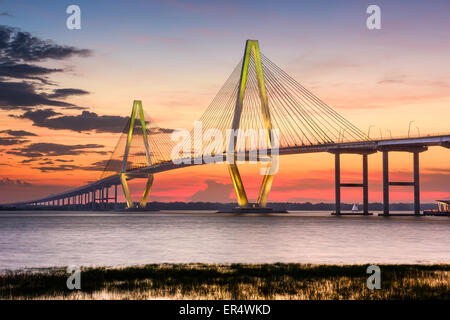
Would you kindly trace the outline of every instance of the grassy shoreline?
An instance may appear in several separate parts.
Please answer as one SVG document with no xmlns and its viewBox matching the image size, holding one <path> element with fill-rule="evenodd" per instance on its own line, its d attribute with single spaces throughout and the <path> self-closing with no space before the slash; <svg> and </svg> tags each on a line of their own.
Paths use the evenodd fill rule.
<svg viewBox="0 0 450 320">
<path fill-rule="evenodd" d="M 159 264 L 114 268 L 95 267 L 81 268 L 81 290 L 68 290 L 66 286 L 67 277 L 66 268 L 51 268 L 34 271 L 11 271 L 0 275 L 0 299 L 314 299 L 450 299 L 450 264 L 428 265 L 379 265 L 381 269 L 381 290 L 368 290 L 366 286 L 367 277 L 366 270 L 368 265 L 319 265 L 297 264 L 197 264 Z"/>
</svg>

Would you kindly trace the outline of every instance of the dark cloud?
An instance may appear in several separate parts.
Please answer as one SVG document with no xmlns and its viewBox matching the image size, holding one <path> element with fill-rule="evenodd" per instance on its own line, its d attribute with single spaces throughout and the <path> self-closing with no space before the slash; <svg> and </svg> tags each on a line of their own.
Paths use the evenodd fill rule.
<svg viewBox="0 0 450 320">
<path fill-rule="evenodd" d="M 55 163 L 53 161 L 49 160 L 48 161 L 40 162 L 39 165 L 52 165 Z"/>
<path fill-rule="evenodd" d="M 165 128 L 155 128 L 157 127 L 148 129 L 148 132 L 151 134 L 170 134 L 175 131 L 175 129 Z"/>
<path fill-rule="evenodd" d="M 105 155 L 106 153 L 105 151 L 101 151 L 95 150 L 105 147 L 102 145 L 97 144 L 75 145 L 67 145 L 52 143 L 33 143 L 22 148 L 15 148 L 5 153 L 32 158 L 48 156 L 54 157 L 52 156 L 79 155 L 89 153 L 95 153 Z"/>
<path fill-rule="evenodd" d="M 94 112 L 84 111 L 78 115 L 64 115 L 51 109 L 41 109 L 37 110 L 29 110 L 19 117 L 19 118 L 32 120 L 34 126 L 43 127 L 56 130 L 72 130 L 80 133 L 92 131 L 100 133 L 117 133 L 128 132 L 127 122 L 130 118 L 128 117 L 105 115 L 100 116 Z M 160 134 L 168 134 L 173 132 L 174 129 L 153 127 L 146 130 L 149 135 Z M 140 122 L 135 123 L 134 134 L 137 135 L 142 135 L 142 131 Z"/>
<path fill-rule="evenodd" d="M 36 161 L 36 159 L 30 158 L 32 159 L 27 159 L 23 160 L 19 163 L 24 164 L 30 163 Z"/>
<path fill-rule="evenodd" d="M 32 163 L 30 162 L 45 161 L 38 164 L 42 165 L 55 164 L 56 162 L 65 163 L 70 163 L 75 161 L 73 160 L 58 159 L 54 159 L 50 160 L 49 158 L 29 158 L 31 159 L 26 159 L 21 161 L 20 163 L 23 164 Z"/>
<path fill-rule="evenodd" d="M 62 72 L 62 69 L 52 69 L 34 65 L 26 64 L 22 64 L 24 63 L 19 64 L 12 62 L 6 62 L 0 64 L 0 77 L 5 77 L 21 79 L 25 79 L 38 80 L 43 83 L 49 84 L 49 82 L 45 76 L 52 73 L 57 72 Z"/>
<path fill-rule="evenodd" d="M 39 93 L 36 91 L 36 87 L 33 83 L 25 82 L 0 82 L 0 109 L 9 110 L 26 107 L 34 107 L 42 105 L 56 106 L 71 109 L 84 109 L 73 104 L 61 101 L 49 99 L 44 93 Z"/>
<path fill-rule="evenodd" d="M 66 88 L 62 89 L 55 89 L 53 93 L 49 95 L 49 98 L 65 98 L 72 95 L 84 95 L 89 93 L 89 92 L 84 90 L 71 88 Z"/>
<path fill-rule="evenodd" d="M 30 141 L 26 139 L 23 139 L 23 137 L 32 136 L 36 136 L 36 135 L 30 132 L 25 131 L 21 130 L 2 130 L 1 132 L 0 130 L 0 134 L 5 134 L 9 136 L 5 137 L 0 137 L 0 145 L 7 146 L 22 144 Z"/>
<path fill-rule="evenodd" d="M 58 166 L 43 166 L 31 167 L 34 169 L 40 170 L 41 172 L 58 171 L 70 171 L 76 169 L 76 166 L 72 165 L 60 165 Z"/>
<path fill-rule="evenodd" d="M 79 115 L 72 116 L 66 115 L 62 115 L 50 109 L 43 110 L 37 110 L 33 111 L 31 110 L 24 113 L 21 118 L 32 120 L 34 126 L 43 127 L 56 130 L 70 130 L 78 132 L 94 131 L 98 132 L 121 133 L 129 117 L 113 116 L 106 115 L 100 116 L 92 112 L 84 111 Z"/>
<path fill-rule="evenodd" d="M 18 179 L 14 179 L 4 178 L 5 179 L 0 179 L 0 186 L 15 186 L 13 185 L 20 186 L 32 186 L 32 184 Z"/>
<path fill-rule="evenodd" d="M 442 170 L 436 170 L 435 173 L 422 173 L 420 178 L 421 180 L 421 189 L 428 191 L 441 192 L 450 192 L 450 186 L 448 182 L 450 178 L 450 173 L 448 169 L 443 168 Z"/>
<path fill-rule="evenodd" d="M 2 12 L 1 11 L 0 16 L 7 17 L 13 17 L 13 15 L 7 12 Z"/>
<path fill-rule="evenodd" d="M 7 146 L 22 144 L 28 142 L 28 140 L 21 139 L 17 138 L 5 137 L 0 137 L 0 145 Z"/>
<path fill-rule="evenodd" d="M 59 107 L 69 109 L 87 109 L 64 101 L 57 100 L 75 94 L 86 94 L 86 91 L 78 89 L 57 89 L 48 95 L 42 90 L 46 90 L 35 84 L 46 85 L 52 84 L 48 79 L 48 75 L 57 72 L 63 72 L 63 69 L 55 68 L 48 68 L 32 64 L 29 62 L 39 62 L 49 60 L 60 60 L 76 56 L 87 56 L 91 54 L 90 50 L 77 48 L 70 46 L 64 46 L 56 44 L 49 40 L 42 40 L 30 34 L 8 26 L 0 25 L 0 109 L 6 110 L 21 109 L 27 109 L 39 106 L 48 106 Z M 18 79 L 25 80 L 21 82 L 13 81 Z"/>
<path fill-rule="evenodd" d="M 104 171 L 106 166 L 110 167 L 111 166 L 115 167 L 120 168 L 122 164 L 122 160 L 104 160 L 95 162 L 90 165 L 86 166 L 80 166 L 69 164 L 62 164 L 54 166 L 48 166 L 54 164 L 54 162 L 50 161 L 39 163 L 40 166 L 32 167 L 33 169 L 37 169 L 43 172 L 56 171 L 67 171 L 76 170 L 97 171 L 101 172 Z"/>
<path fill-rule="evenodd" d="M 427 171 L 435 173 L 450 174 L 450 168 L 425 168 L 424 171 Z"/>
<path fill-rule="evenodd" d="M 7 55 L 3 52 L 7 47 L 8 49 L 8 44 L 10 40 L 13 29 L 9 27 L 1 25 L 0 26 L 0 50 L 2 50 L 2 56 L 6 56 Z"/>
<path fill-rule="evenodd" d="M 3 56 L 7 56 L 10 60 L 17 61 L 42 61 L 50 59 L 59 60 L 75 56 L 89 56 L 92 52 L 87 49 L 81 49 L 70 46 L 61 46 L 49 40 L 43 40 L 31 35 L 30 33 L 21 31 L 15 28 L 4 26 L 0 26 L 0 52 Z"/>
<path fill-rule="evenodd" d="M 34 136 L 38 136 L 35 134 L 27 131 L 21 130 L 2 130 L 0 133 L 4 133 L 9 135 L 13 137 L 19 137 Z"/>
<path fill-rule="evenodd" d="M 61 113 L 56 112 L 51 109 L 40 109 L 36 110 L 30 110 L 26 112 L 22 115 L 18 117 L 14 115 L 10 115 L 11 117 L 15 117 L 24 119 L 28 119 L 34 122 L 35 123 L 41 123 L 45 121 L 45 120 L 49 118 L 57 115 L 61 115 Z"/>
<path fill-rule="evenodd" d="M 70 160 L 60 159 L 54 159 L 54 161 L 59 162 L 66 163 L 70 162 L 74 162 L 74 160 Z"/>
<path fill-rule="evenodd" d="M 206 189 L 198 191 L 192 195 L 188 200 L 196 202 L 198 201 L 219 202 L 228 202 L 231 200 L 230 195 L 233 190 L 233 186 L 230 184 L 224 184 L 216 182 L 213 180 L 206 180 L 205 182 L 207 185 Z"/>
<path fill-rule="evenodd" d="M 152 127 L 150 126 L 154 124 L 152 119 L 148 120 L 145 120 L 146 129 L 146 133 L 149 135 L 164 134 L 169 134 L 175 131 L 175 129 L 156 127 Z M 136 135 L 142 135 L 142 125 L 139 119 L 136 119 L 134 123 L 134 129 L 133 134 Z M 126 126 L 123 130 L 123 132 L 127 133 L 129 129 L 129 124 L 128 122 Z M 127 119 L 129 119 L 128 116 Z"/>
<path fill-rule="evenodd" d="M 107 169 L 112 169 L 117 168 L 117 172 L 119 167 L 120 169 L 122 165 L 122 160 L 112 159 L 109 160 L 105 160 L 99 161 L 93 163 L 89 166 L 80 167 L 81 169 L 89 171 L 104 171 L 107 166 L 109 168 Z"/>
</svg>

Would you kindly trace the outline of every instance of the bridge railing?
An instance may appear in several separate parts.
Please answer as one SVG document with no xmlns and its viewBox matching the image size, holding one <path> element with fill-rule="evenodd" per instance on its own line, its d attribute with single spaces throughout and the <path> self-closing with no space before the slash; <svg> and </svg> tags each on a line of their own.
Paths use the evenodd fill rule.
<svg viewBox="0 0 450 320">
<path fill-rule="evenodd" d="M 418 134 L 402 135 L 398 135 L 392 136 L 392 135 L 377 137 L 379 138 L 370 138 L 369 142 L 370 141 L 377 141 L 396 140 L 405 139 L 422 138 L 437 137 L 450 136 L 450 132 L 438 132 L 434 133 Z"/>
</svg>

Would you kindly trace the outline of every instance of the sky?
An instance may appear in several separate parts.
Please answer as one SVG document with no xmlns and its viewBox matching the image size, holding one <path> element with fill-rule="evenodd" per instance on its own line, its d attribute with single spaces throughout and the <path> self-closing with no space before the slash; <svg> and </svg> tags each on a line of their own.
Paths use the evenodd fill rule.
<svg viewBox="0 0 450 320">
<path fill-rule="evenodd" d="M 450 76 L 449 1 L 423 1 L 216 1 L 16 1 L 0 0 L 0 203 L 27 200 L 70 189 L 97 180 L 118 139 L 134 100 L 142 100 L 145 111 L 163 128 L 191 128 L 194 121 L 200 117 L 242 56 L 246 39 L 258 39 L 262 53 L 351 122 L 373 138 L 408 135 L 408 127 L 412 134 L 450 133 Z M 281 156 L 279 173 L 275 177 L 269 201 L 314 202 L 332 202 L 334 198 L 334 158 L 330 153 Z M 216 164 L 157 173 L 149 201 L 235 201 L 226 165 Z M 421 154 L 421 198 L 424 203 L 450 197 L 450 149 L 434 147 Z M 390 176 L 392 180 L 412 180 L 412 155 L 408 153 L 393 153 L 390 157 Z M 369 155 L 369 202 L 381 202 L 381 154 Z M 361 182 L 362 161 L 360 156 L 346 154 L 342 159 L 342 182 Z M 256 199 L 261 178 L 257 164 L 242 165 L 241 173 L 250 199 Z M 369 30 L 366 26 L 367 8 L 372 3 L 381 8 L 381 30 Z M 74 3 L 81 8 L 81 30 L 68 30 L 66 8 Z M 414 196 L 409 188 L 398 187 L 391 190 L 391 202 L 411 202 Z M 342 201 L 362 202 L 361 190 L 342 190 Z M 142 191 L 142 182 L 134 181 L 130 186 L 136 199 Z"/>
</svg>

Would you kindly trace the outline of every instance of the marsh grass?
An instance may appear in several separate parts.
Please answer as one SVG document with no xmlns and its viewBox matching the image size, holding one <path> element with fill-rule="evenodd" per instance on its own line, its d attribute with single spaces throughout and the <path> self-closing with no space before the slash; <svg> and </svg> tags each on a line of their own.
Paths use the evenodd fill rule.
<svg viewBox="0 0 450 320">
<path fill-rule="evenodd" d="M 366 286 L 367 274 L 367 265 L 326 265 L 278 264 L 156 264 L 130 267 L 114 268 L 94 267 L 81 269 L 81 290 L 70 291 L 66 287 L 67 274 L 65 268 L 51 268 L 34 271 L 6 272 L 0 275 L 0 298 L 5 299 L 450 299 L 450 265 L 380 265 L 382 290 L 368 290 Z"/>
</svg>

